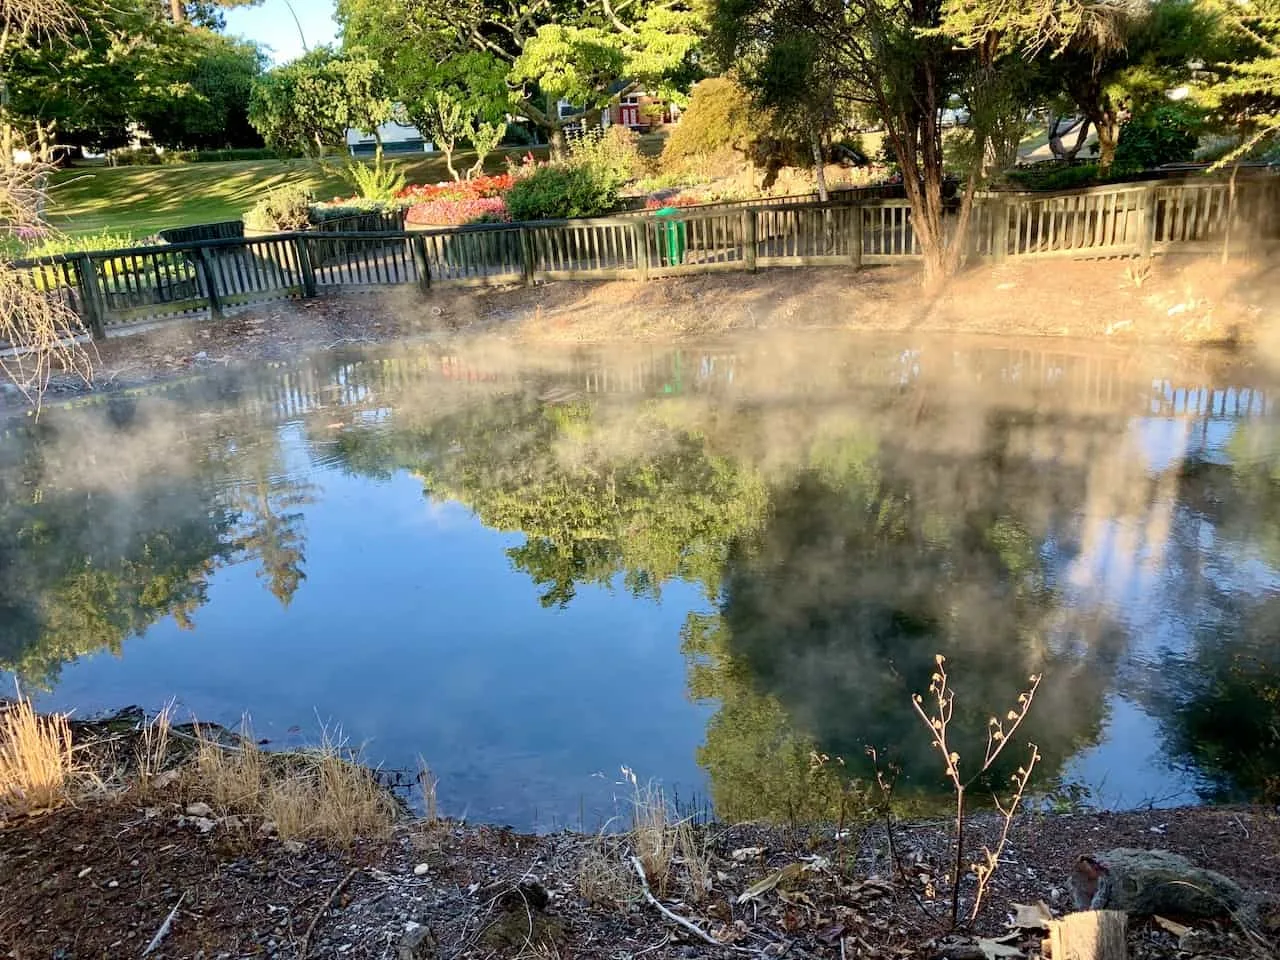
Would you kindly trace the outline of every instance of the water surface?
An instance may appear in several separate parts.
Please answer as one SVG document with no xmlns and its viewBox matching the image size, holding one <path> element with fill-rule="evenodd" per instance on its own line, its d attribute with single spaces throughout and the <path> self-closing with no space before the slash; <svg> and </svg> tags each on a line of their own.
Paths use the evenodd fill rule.
<svg viewBox="0 0 1280 960">
<path fill-rule="evenodd" d="M 938 768 L 910 704 L 944 653 L 958 694 L 954 737 L 966 755 L 980 751 L 988 716 L 1006 711 L 1033 673 L 1044 677 L 1024 730 L 1044 756 L 1035 781 L 1042 792 L 1113 807 L 1260 797 L 1280 791 L 1280 579 L 1280 437 L 1264 367 L 1200 357 L 826 335 L 666 349 L 540 352 L 495 345 L 401 347 L 336 355 L 205 379 L 10 424 L 0 443 L 0 662 L 47 706 L 86 714 L 134 703 L 153 709 L 176 697 L 181 713 L 230 725 L 250 713 L 255 734 L 281 747 L 309 742 L 333 723 L 375 763 L 410 770 L 423 757 L 438 778 L 445 812 L 522 827 L 595 826 L 618 810 L 623 765 L 733 817 L 799 818 L 829 814 L 838 792 L 832 770 L 866 781 L 868 744 L 902 769 L 902 802 L 926 811 L 942 796 Z"/>
</svg>

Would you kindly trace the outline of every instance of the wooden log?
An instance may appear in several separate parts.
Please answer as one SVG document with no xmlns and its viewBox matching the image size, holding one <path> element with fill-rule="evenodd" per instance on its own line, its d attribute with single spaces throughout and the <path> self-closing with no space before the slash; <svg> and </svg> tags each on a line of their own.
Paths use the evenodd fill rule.
<svg viewBox="0 0 1280 960">
<path fill-rule="evenodd" d="M 1122 911 L 1108 911 L 1104 910 L 1068 914 L 1060 920 L 1052 921 L 1049 926 L 1049 954 L 1053 960 L 1127 960 L 1127 915 Z"/>
</svg>

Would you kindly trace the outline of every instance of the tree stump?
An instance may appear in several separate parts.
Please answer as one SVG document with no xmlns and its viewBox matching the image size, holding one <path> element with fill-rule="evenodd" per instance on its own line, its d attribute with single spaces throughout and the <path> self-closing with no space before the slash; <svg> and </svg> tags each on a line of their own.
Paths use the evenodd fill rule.
<svg viewBox="0 0 1280 960">
<path fill-rule="evenodd" d="M 1101 910 L 1068 914 L 1060 920 L 1051 922 L 1049 944 L 1052 960 L 1127 960 L 1127 915 L 1124 911 Z"/>
</svg>

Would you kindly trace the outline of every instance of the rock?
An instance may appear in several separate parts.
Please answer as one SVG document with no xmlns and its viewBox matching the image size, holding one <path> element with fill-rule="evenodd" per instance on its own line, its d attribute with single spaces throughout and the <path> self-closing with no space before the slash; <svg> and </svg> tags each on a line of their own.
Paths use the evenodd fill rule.
<svg viewBox="0 0 1280 960">
<path fill-rule="evenodd" d="M 277 831 L 277 826 L 273 821 L 265 820 L 260 825 L 258 829 L 258 833 L 263 836 L 273 836 Z"/>
<path fill-rule="evenodd" d="M 201 834 L 206 834 L 212 831 L 216 825 L 216 821 L 207 817 L 195 817 L 192 821 Z"/>
<path fill-rule="evenodd" d="M 414 876 L 421 877 L 427 875 L 430 871 L 429 865 L 425 863 L 418 863 L 413 869 Z"/>
<path fill-rule="evenodd" d="M 436 960 L 439 953 L 439 943 L 433 932 L 429 927 L 413 924 L 412 928 L 401 937 L 398 948 L 398 960 Z"/>
<path fill-rule="evenodd" d="M 283 844 L 284 852 L 294 855 L 300 855 L 304 850 L 304 846 L 299 840 L 286 840 Z"/>
<path fill-rule="evenodd" d="M 213 811 L 209 804 L 202 802 L 193 802 L 186 807 L 186 815 L 199 818 L 211 818 Z"/>
<path fill-rule="evenodd" d="M 1140 916 L 1155 914 L 1179 917 L 1217 917 L 1250 906 L 1246 894 L 1236 883 L 1220 873 L 1195 866 L 1185 858 L 1169 851 L 1120 848 L 1103 854 L 1079 857 L 1067 883 L 1076 910 L 1117 910 Z"/>
</svg>

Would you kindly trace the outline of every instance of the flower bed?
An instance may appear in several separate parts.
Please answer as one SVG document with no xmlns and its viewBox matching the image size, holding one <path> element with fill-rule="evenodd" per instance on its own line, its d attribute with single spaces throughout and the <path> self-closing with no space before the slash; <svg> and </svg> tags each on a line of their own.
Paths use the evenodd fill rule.
<svg viewBox="0 0 1280 960">
<path fill-rule="evenodd" d="M 435 199 L 415 204 L 409 208 L 405 222 L 412 226 L 453 226 L 477 223 L 509 222 L 511 218 L 505 202 L 500 196 L 467 199 Z"/>
<path fill-rule="evenodd" d="M 447 201 L 458 202 L 497 198 L 502 197 L 514 184 L 515 176 L 511 173 L 478 177 L 472 179 L 428 185 L 412 185 L 405 188 L 397 195 L 397 199 L 414 205 L 436 201 Z"/>
</svg>

